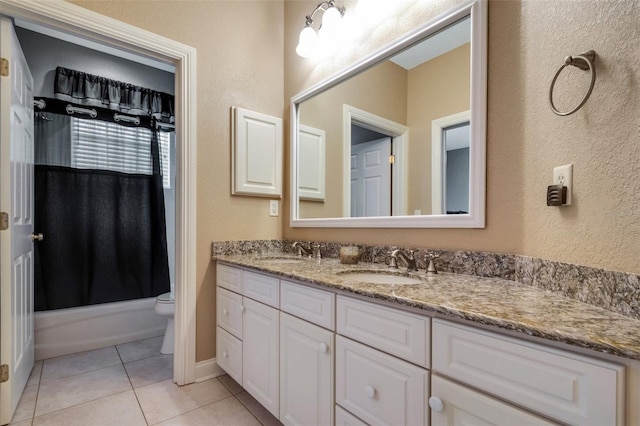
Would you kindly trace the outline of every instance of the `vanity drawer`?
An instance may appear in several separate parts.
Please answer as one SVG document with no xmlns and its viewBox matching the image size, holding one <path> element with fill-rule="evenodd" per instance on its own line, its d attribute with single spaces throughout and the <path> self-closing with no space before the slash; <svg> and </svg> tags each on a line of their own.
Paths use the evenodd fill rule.
<svg viewBox="0 0 640 426">
<path fill-rule="evenodd" d="M 271 306 L 277 308 L 279 307 L 279 280 L 276 278 L 260 274 L 247 271 L 243 271 L 243 295 L 257 301 Z"/>
<path fill-rule="evenodd" d="M 430 325 L 430 318 L 416 315 L 353 299 L 337 296 L 337 329 L 338 333 L 414 363 L 428 368 L 430 361 L 429 341 Z"/>
<path fill-rule="evenodd" d="M 242 341 L 241 341 L 230 334 L 220 327 L 217 327 L 216 340 L 216 347 L 217 351 L 216 358 L 216 363 L 236 381 L 241 384 L 243 379 L 242 374 L 242 363 L 243 359 L 242 348 Z"/>
<path fill-rule="evenodd" d="M 335 294 L 311 288 L 290 282 L 281 280 L 280 289 L 280 294 L 281 300 L 280 304 L 281 310 L 297 317 L 331 330 L 335 330 L 334 312 L 335 300 Z"/>
<path fill-rule="evenodd" d="M 237 293 L 242 293 L 243 287 L 242 277 L 243 271 L 240 269 L 221 264 L 218 262 L 216 266 L 217 283 L 219 287 L 222 287 Z"/>
<path fill-rule="evenodd" d="M 242 296 L 219 287 L 217 290 L 217 325 L 221 327 L 242 341 Z"/>
<path fill-rule="evenodd" d="M 347 411 L 340 407 L 341 406 L 335 405 L 335 425 L 338 426 L 368 426 L 368 425 Z"/>
<path fill-rule="evenodd" d="M 536 425 L 545 426 L 550 426 L 558 424 L 544 419 L 506 403 L 443 378 L 431 375 L 431 400 L 441 401 L 442 405 L 438 408 L 437 404 L 431 405 L 431 426 L 446 426 L 467 424 L 522 425 L 532 426 Z"/>
<path fill-rule="evenodd" d="M 445 375 L 542 414 L 569 424 L 592 425 L 624 425 L 624 367 L 610 363 L 477 329 L 437 319 L 433 323 L 433 371 Z"/>
<path fill-rule="evenodd" d="M 428 372 L 424 369 L 341 336 L 336 336 L 336 403 L 371 425 L 426 425 L 427 421 Z"/>
</svg>

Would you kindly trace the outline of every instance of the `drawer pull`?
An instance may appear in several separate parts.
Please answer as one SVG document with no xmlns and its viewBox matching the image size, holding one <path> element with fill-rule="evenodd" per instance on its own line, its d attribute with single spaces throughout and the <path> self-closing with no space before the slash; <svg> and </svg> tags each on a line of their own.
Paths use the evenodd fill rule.
<svg viewBox="0 0 640 426">
<path fill-rule="evenodd" d="M 225 309 L 223 309 L 223 315 L 228 316 L 228 311 L 225 307 Z"/>
<path fill-rule="evenodd" d="M 376 394 L 377 393 L 375 388 L 369 385 L 365 387 L 365 393 L 367 396 L 368 397 L 372 399 L 375 398 Z"/>
<path fill-rule="evenodd" d="M 223 351 L 223 357 L 226 358 L 228 357 L 228 353 L 225 351 Z"/>
<path fill-rule="evenodd" d="M 241 305 L 240 308 L 240 310 L 243 314 L 245 311 L 245 307 Z"/>
<path fill-rule="evenodd" d="M 327 353 L 328 349 L 328 347 L 323 341 L 319 346 L 319 351 L 322 353 Z"/>
<path fill-rule="evenodd" d="M 436 412 L 442 412 L 444 408 L 444 405 L 441 399 L 435 396 L 433 396 L 429 398 L 428 402 L 431 409 Z"/>
</svg>

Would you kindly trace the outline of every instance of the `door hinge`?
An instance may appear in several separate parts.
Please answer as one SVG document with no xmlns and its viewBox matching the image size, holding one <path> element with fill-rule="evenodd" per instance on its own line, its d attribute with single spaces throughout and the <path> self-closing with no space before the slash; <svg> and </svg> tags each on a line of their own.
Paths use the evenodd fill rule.
<svg viewBox="0 0 640 426">
<path fill-rule="evenodd" d="M 9 218 L 8 213 L 4 212 L 0 212 L 0 230 L 7 230 L 9 226 Z"/>
<path fill-rule="evenodd" d="M 4 383 L 8 381 L 9 379 L 9 367 L 7 364 L 3 364 L 1 365 L 0 374 L 0 383 Z"/>
<path fill-rule="evenodd" d="M 0 76 L 7 77 L 5 76 L 9 76 L 9 61 L 5 58 L 0 58 Z"/>
<path fill-rule="evenodd" d="M 394 164 L 395 162 L 395 155 L 391 154 L 388 158 L 390 164 Z"/>
</svg>

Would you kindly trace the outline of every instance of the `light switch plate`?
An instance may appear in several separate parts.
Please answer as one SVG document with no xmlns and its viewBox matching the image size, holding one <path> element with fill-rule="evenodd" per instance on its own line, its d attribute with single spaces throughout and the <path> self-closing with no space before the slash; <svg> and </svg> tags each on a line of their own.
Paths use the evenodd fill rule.
<svg viewBox="0 0 640 426">
<path fill-rule="evenodd" d="M 553 184 L 556 185 L 561 184 L 567 188 L 566 193 L 566 202 L 563 206 L 571 205 L 572 199 L 572 177 L 573 167 L 572 163 L 567 165 L 559 166 L 554 168 L 553 179 Z"/>
<path fill-rule="evenodd" d="M 279 215 L 279 209 L 278 200 L 269 200 L 269 212 L 270 216 L 275 217 Z"/>
</svg>

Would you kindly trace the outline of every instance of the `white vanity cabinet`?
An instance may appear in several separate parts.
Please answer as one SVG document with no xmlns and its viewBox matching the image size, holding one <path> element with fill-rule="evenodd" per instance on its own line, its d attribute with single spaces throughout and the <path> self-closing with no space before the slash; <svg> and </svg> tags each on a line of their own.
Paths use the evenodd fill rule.
<svg viewBox="0 0 640 426">
<path fill-rule="evenodd" d="M 490 394 L 560 423 L 576 425 L 624 425 L 625 382 L 625 370 L 623 366 L 479 329 L 439 319 L 433 319 L 432 346 L 433 351 L 431 407 L 433 424 L 452 424 L 450 419 L 474 416 L 485 419 L 494 418 L 494 424 L 510 423 L 507 419 L 523 419 L 519 424 L 546 424 L 530 414 L 521 412 L 508 404 L 485 396 L 481 393 Z M 449 381 L 439 379 L 440 374 L 472 387 L 482 392 L 458 392 L 459 388 Z M 433 404 L 439 405 L 438 400 L 442 401 L 443 409 L 435 410 Z M 527 414 L 531 420 L 525 421 Z"/>
<path fill-rule="evenodd" d="M 427 399 L 429 394 L 429 346 L 430 319 L 425 317 L 338 295 L 337 304 L 336 373 L 336 403 L 348 413 L 341 413 L 339 419 L 342 424 L 350 413 L 370 425 L 428 425 Z"/>
<path fill-rule="evenodd" d="M 335 297 L 333 293 L 282 280 L 263 274 L 219 264 L 217 268 L 217 364 L 285 425 L 330 425 L 334 424 Z"/>
</svg>

